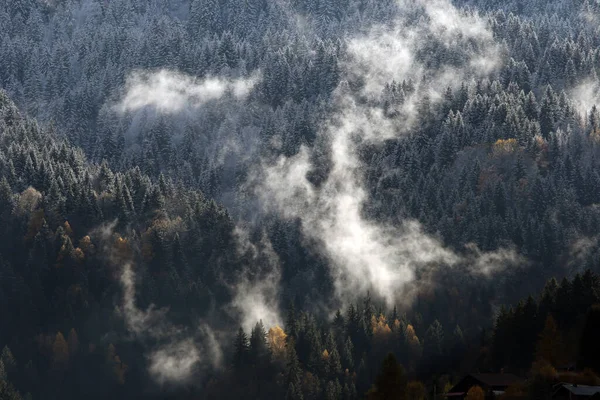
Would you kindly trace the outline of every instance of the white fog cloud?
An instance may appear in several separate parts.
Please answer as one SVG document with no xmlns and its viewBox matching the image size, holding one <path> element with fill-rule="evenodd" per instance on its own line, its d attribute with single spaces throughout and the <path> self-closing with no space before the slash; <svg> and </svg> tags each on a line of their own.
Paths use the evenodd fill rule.
<svg viewBox="0 0 600 400">
<path fill-rule="evenodd" d="M 195 367 L 200 360 L 200 354 L 195 344 L 192 339 L 186 339 L 181 341 L 165 345 L 152 352 L 149 356 L 149 372 L 159 383 L 163 384 L 169 382 L 182 382 L 188 379 L 191 375 Z"/>
<path fill-rule="evenodd" d="M 569 263 L 568 263 L 570 267 L 577 267 L 585 263 L 585 262 L 598 248 L 600 236 L 596 236 L 590 237 L 582 236 L 572 241 L 569 245 Z"/>
<path fill-rule="evenodd" d="M 476 14 L 458 10 L 447 0 L 435 0 L 431 1 L 419 0 L 399 0 L 398 5 L 401 13 L 392 26 L 374 26 L 368 35 L 352 38 L 348 44 L 348 51 L 351 58 L 345 67 L 350 77 L 362 77 L 365 81 L 364 94 L 371 95 L 380 93 L 384 85 L 394 80 L 400 82 L 405 79 L 413 79 L 416 84 L 422 84 L 421 80 L 426 73 L 428 80 L 423 90 L 442 93 L 448 86 L 457 86 L 464 81 L 488 75 L 496 69 L 500 62 L 500 48 L 494 40 L 492 32 L 483 19 Z M 440 60 L 441 66 L 435 70 L 422 64 L 420 52 L 432 52 L 425 48 L 427 41 L 440 43 L 456 57 L 465 64 L 459 67 L 454 66 L 447 60 Z M 425 17 L 418 20 L 409 20 L 407 16 L 413 9 L 419 9 L 424 12 Z M 435 56 L 444 57 L 440 54 Z"/>
<path fill-rule="evenodd" d="M 129 333 L 145 347 L 145 356 L 148 361 L 148 372 L 155 381 L 160 384 L 173 384 L 186 383 L 197 373 L 208 367 L 220 368 L 223 358 L 220 344 L 215 338 L 215 333 L 209 325 L 203 321 L 199 321 L 194 329 L 172 324 L 168 317 L 168 308 L 158 309 L 152 304 L 144 310 L 139 307 L 136 302 L 136 273 L 135 266 L 125 258 L 124 253 L 118 250 L 115 241 L 122 241 L 123 246 L 127 247 L 127 241 L 121 238 L 114 230 L 119 220 L 115 220 L 97 227 L 90 233 L 90 237 L 106 256 L 114 268 L 115 275 L 119 280 L 121 287 L 121 300 L 115 311 L 122 318 Z"/>
<path fill-rule="evenodd" d="M 241 256 L 249 259 L 252 267 L 244 270 L 233 287 L 234 297 L 230 307 L 246 332 L 250 331 L 258 321 L 262 321 L 266 329 L 282 324 L 278 303 L 280 282 L 281 278 L 279 260 L 266 236 L 262 237 L 261 241 L 255 244 L 249 240 L 247 231 L 238 226 L 235 231 L 238 251 Z"/>
<path fill-rule="evenodd" d="M 401 0 L 399 4 L 399 16 L 392 27 L 374 27 L 366 35 L 347 39 L 347 59 L 339 63 L 345 79 L 334 95 L 336 110 L 320 128 L 319 137 L 328 147 L 332 170 L 318 188 L 308 180 L 307 174 L 314 170 L 313 157 L 318 150 L 304 146 L 293 158 L 282 157 L 272 164 L 263 164 L 258 177 L 256 191 L 267 209 L 288 218 L 301 220 L 304 235 L 318 242 L 329 261 L 338 301 L 350 301 L 369 290 L 384 297 L 390 305 L 406 296 L 420 268 L 429 268 L 435 265 L 454 265 L 465 260 L 447 249 L 434 237 L 425 233 L 417 221 L 377 223 L 364 216 L 363 208 L 368 199 L 363 166 L 359 156 L 360 142 L 379 143 L 406 133 L 415 121 L 416 104 L 426 93 L 436 100 L 447 86 L 456 86 L 462 81 L 492 73 L 499 63 L 500 53 L 489 28 L 479 16 L 459 11 L 447 0 Z M 120 311 L 130 332 L 141 338 L 148 338 L 155 342 L 148 351 L 149 373 L 161 384 L 186 382 L 204 365 L 220 366 L 223 358 L 218 338 L 207 325 L 202 324 L 194 331 L 173 325 L 168 320 L 168 310 L 151 307 L 141 310 L 135 303 L 135 272 L 132 264 L 125 264 L 120 275 L 123 296 Z M 156 72 L 135 72 L 128 78 L 124 95 L 116 107 L 119 112 L 134 111 L 151 106 L 163 114 L 172 114 L 229 96 L 238 99 L 246 98 L 260 79 L 257 75 L 244 79 L 207 78 L 200 80 L 171 71 L 164 70 Z M 242 273 L 233 287 L 233 300 L 229 308 L 247 332 L 261 319 L 267 328 L 282 323 L 278 302 L 281 276 L 279 261 L 266 237 L 258 243 L 251 242 L 243 229 L 237 229 L 239 253 L 247 256 L 252 266 Z M 380 108 L 364 100 L 378 97 L 387 82 L 413 79 L 417 92 L 407 99 L 401 111 L 402 118 L 387 119 Z M 500 270 L 506 262 L 520 262 L 511 250 L 485 254 L 473 248 L 473 265 L 477 273 L 490 274 Z M 426 38 L 435 40 L 465 59 L 459 63 L 442 60 L 435 70 L 425 65 L 421 57 Z M 358 96 L 349 93 L 346 82 L 359 80 L 365 82 Z M 424 10 L 426 16 L 416 22 L 403 16 L 415 7 Z"/>
<path fill-rule="evenodd" d="M 588 79 L 570 91 L 570 96 L 582 117 L 588 115 L 593 106 L 600 106 L 600 83 L 593 79 Z"/>
<path fill-rule="evenodd" d="M 123 269 L 120 279 L 123 291 L 123 298 L 122 311 L 128 330 L 136 334 L 146 334 L 158 338 L 162 338 L 171 335 L 178 334 L 180 331 L 168 325 L 163 324 L 168 309 L 160 309 L 158 310 L 151 306 L 145 311 L 138 308 L 135 301 L 136 290 L 135 289 L 135 275 L 131 264 L 126 264 Z"/>
<path fill-rule="evenodd" d="M 263 165 L 257 192 L 267 208 L 287 218 L 300 218 L 305 235 L 319 242 L 329 259 L 337 297 L 342 301 L 352 300 L 369 290 L 384 297 L 390 305 L 397 300 L 405 297 L 418 269 L 440 264 L 453 265 L 462 260 L 432 236 L 425 234 L 417 221 L 405 221 L 401 224 L 379 224 L 365 217 L 362 208 L 368 200 L 362 164 L 358 154 L 360 142 L 378 143 L 406 132 L 414 121 L 415 105 L 423 95 L 439 94 L 448 86 L 458 85 L 460 81 L 490 74 L 499 63 L 499 51 L 487 26 L 477 15 L 456 10 L 448 0 L 399 2 L 402 9 L 393 29 L 376 27 L 366 36 L 351 38 L 348 43 L 348 57 L 342 64 L 346 81 L 363 81 L 360 97 L 373 98 L 380 94 L 386 83 L 412 78 L 417 87 L 416 94 L 405 102 L 401 118 L 387 119 L 380 109 L 351 95 L 344 81 L 333 96 L 338 110 L 321 128 L 319 134 L 329 145 L 331 168 L 324 182 L 317 188 L 307 178 L 307 173 L 315 168 L 312 162 L 313 149 L 303 147 L 298 154 L 290 158 L 282 157 L 274 164 Z M 464 60 L 459 66 L 441 60 L 438 68 L 432 69 L 422 64 L 420 52 L 432 37 L 451 51 L 459 51 Z M 487 271 L 508 257 L 509 253 L 493 255 L 479 254 L 475 264 Z M 423 9 L 426 17 L 414 22 L 404 19 L 415 7 Z M 425 74 L 428 81 L 421 80 Z"/>
<path fill-rule="evenodd" d="M 472 274 L 489 276 L 498 273 L 502 272 L 508 268 L 512 268 L 524 266 L 528 265 L 528 261 L 513 248 L 502 248 L 492 252 L 483 252 L 475 244 L 471 243 L 465 246 L 468 251 L 467 260 L 468 266 Z"/>
<path fill-rule="evenodd" d="M 473 39 L 480 43 L 487 42 L 493 42 L 493 34 L 487 25 L 485 20 L 480 17 L 476 14 L 464 12 L 456 8 L 447 0 L 422 0 L 417 2 L 423 5 L 430 20 L 429 27 L 434 34 L 439 37 L 443 37 L 448 45 L 464 45 L 468 40 Z M 415 2 L 412 0 L 401 0 L 399 4 L 407 6 Z"/>
<path fill-rule="evenodd" d="M 157 72 L 136 71 L 127 78 L 125 95 L 115 108 L 121 112 L 133 111 L 150 106 L 165 114 L 176 113 L 187 108 L 197 108 L 208 102 L 220 99 L 227 95 L 242 99 L 248 96 L 259 79 L 257 74 L 249 78 L 230 79 L 215 77 L 208 77 L 202 80 L 169 70 L 161 70 Z"/>
<path fill-rule="evenodd" d="M 149 363 L 148 371 L 158 384 L 176 384 L 186 382 L 204 366 L 220 367 L 222 360 L 222 351 L 213 331 L 207 324 L 200 324 L 195 331 L 171 324 L 167 317 L 168 309 L 156 309 L 152 304 L 146 311 L 138 308 L 135 301 L 135 274 L 132 264 L 125 264 L 120 277 L 123 294 L 122 306 L 119 312 L 124 319 L 128 330 L 143 341 L 151 341 L 156 343 L 151 345 L 146 355 Z"/>
</svg>

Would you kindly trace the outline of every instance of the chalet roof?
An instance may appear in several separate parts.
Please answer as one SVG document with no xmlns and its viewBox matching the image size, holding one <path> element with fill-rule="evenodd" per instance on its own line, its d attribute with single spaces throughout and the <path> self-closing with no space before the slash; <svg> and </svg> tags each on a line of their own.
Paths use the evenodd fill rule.
<svg viewBox="0 0 600 400">
<path fill-rule="evenodd" d="M 577 385 L 566 383 L 561 383 L 560 386 L 571 392 L 573 394 L 579 396 L 591 396 L 595 394 L 600 393 L 600 386 Z"/>
<path fill-rule="evenodd" d="M 488 386 L 495 387 L 507 387 L 514 384 L 523 383 L 525 380 L 513 374 L 507 373 L 473 373 L 469 375 Z"/>
</svg>

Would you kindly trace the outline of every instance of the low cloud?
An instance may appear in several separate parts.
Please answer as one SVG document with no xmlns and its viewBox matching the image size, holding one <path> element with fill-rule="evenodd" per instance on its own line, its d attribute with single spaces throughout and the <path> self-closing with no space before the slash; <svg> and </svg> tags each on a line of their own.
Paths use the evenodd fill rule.
<svg viewBox="0 0 600 400">
<path fill-rule="evenodd" d="M 264 233 L 258 243 L 252 243 L 249 238 L 248 231 L 238 226 L 235 233 L 237 241 L 238 251 L 241 257 L 249 263 L 249 268 L 245 268 L 232 288 L 234 297 L 230 307 L 233 314 L 247 332 L 251 330 L 258 321 L 262 321 L 266 328 L 281 325 L 282 321 L 279 308 L 279 292 L 281 276 L 280 262 L 267 237 Z"/>
<path fill-rule="evenodd" d="M 172 335 L 179 334 L 180 330 L 164 323 L 165 317 L 168 309 L 157 309 L 152 305 L 146 310 L 142 310 L 137 307 L 135 300 L 136 291 L 135 288 L 135 276 L 131 264 L 125 264 L 120 279 L 123 292 L 123 302 L 121 311 L 126 323 L 128 330 L 136 334 L 142 334 L 151 336 L 155 338 L 163 338 Z"/>
<path fill-rule="evenodd" d="M 569 246 L 569 261 L 568 265 L 571 267 L 576 268 L 580 267 L 586 263 L 594 253 L 598 251 L 600 237 L 598 236 L 589 237 L 583 236 L 572 241 Z"/>
<path fill-rule="evenodd" d="M 117 224 L 117 220 L 104 224 L 90 232 L 90 236 L 114 268 L 115 277 L 119 279 L 122 294 L 121 301 L 115 312 L 122 317 L 128 332 L 145 347 L 145 355 L 148 361 L 148 373 L 159 384 L 172 384 L 189 383 L 192 376 L 206 368 L 220 368 L 222 360 L 221 346 L 215 338 L 215 334 L 209 325 L 200 320 L 194 329 L 176 325 L 170 322 L 168 316 L 168 308 L 158 308 L 152 305 L 143 310 L 137 305 L 136 296 L 137 275 L 132 260 L 131 243 L 117 234 L 114 230 Z"/>
<path fill-rule="evenodd" d="M 464 246 L 467 250 L 467 254 L 464 261 L 467 265 L 472 274 L 490 276 L 504 271 L 510 268 L 516 268 L 528 265 L 528 260 L 517 252 L 515 248 L 502 248 L 495 251 L 487 252 L 481 251 L 476 244 L 471 243 Z"/>
<path fill-rule="evenodd" d="M 588 79 L 569 91 L 570 96 L 581 115 L 586 116 L 594 106 L 600 106 L 600 82 L 594 79 Z"/>
<path fill-rule="evenodd" d="M 210 327 L 205 324 L 201 324 L 193 331 L 189 329 L 171 324 L 167 318 L 168 308 L 157 309 L 152 305 L 145 310 L 138 308 L 135 301 L 135 274 L 131 264 L 125 264 L 120 278 L 123 292 L 123 302 L 119 312 L 123 317 L 129 331 L 144 342 L 148 343 L 149 349 L 146 355 L 149 363 L 148 370 L 153 379 L 160 384 L 174 384 L 187 383 L 202 367 L 209 366 L 216 368 L 220 367 L 222 359 L 220 346 L 215 339 L 214 334 Z"/>
<path fill-rule="evenodd" d="M 135 111 L 147 107 L 154 107 L 158 112 L 166 114 L 178 113 L 184 109 L 197 108 L 210 101 L 218 100 L 228 95 L 240 100 L 247 97 L 259 80 L 258 74 L 247 78 L 230 79 L 217 77 L 209 77 L 199 80 L 193 77 L 169 70 L 161 70 L 157 72 L 138 71 L 131 73 L 126 82 L 125 94 L 115 109 L 121 112 Z"/>
<path fill-rule="evenodd" d="M 193 340 L 188 338 L 174 343 L 170 343 L 155 350 L 148 356 L 149 362 L 149 371 L 156 381 L 162 384 L 169 382 L 179 383 L 184 382 L 191 376 L 195 367 L 200 360 L 200 355 L 197 347 Z"/>
<path fill-rule="evenodd" d="M 369 96 L 380 94 L 385 84 L 394 81 L 412 80 L 416 86 L 415 96 L 432 95 L 439 98 L 446 88 L 459 86 L 462 82 L 489 75 L 497 69 L 501 62 L 501 50 L 485 20 L 476 13 L 457 9 L 447 0 L 398 0 L 398 16 L 391 26 L 375 26 L 365 35 L 351 38 L 348 43 L 349 58 L 344 66 L 348 79 L 362 79 L 365 85 L 361 94 Z M 412 106 L 410 100 L 407 105 Z"/>
<path fill-rule="evenodd" d="M 318 242 L 324 254 L 328 257 L 337 299 L 342 302 L 350 301 L 369 290 L 381 296 L 391 305 L 400 300 L 409 301 L 418 271 L 441 265 L 451 266 L 466 260 L 445 247 L 438 239 L 425 233 L 417 221 L 381 223 L 365 217 L 364 207 L 368 200 L 363 164 L 360 156 L 362 143 L 375 145 L 409 132 L 417 119 L 416 106 L 428 95 L 433 103 L 441 97 L 442 91 L 463 81 L 492 73 L 499 64 L 500 54 L 490 29 L 480 17 L 457 9 L 447 0 L 423 1 L 399 1 L 398 17 L 392 27 L 375 27 L 366 35 L 350 38 L 347 43 L 348 54 L 341 64 L 343 79 L 333 96 L 336 111 L 321 126 L 317 143 L 327 143 L 328 149 L 304 147 L 293 157 L 281 157 L 274 163 L 265 162 L 257 178 L 256 192 L 267 209 L 283 217 L 301 220 L 304 235 Z M 406 97 L 397 118 L 387 118 L 377 100 L 387 83 L 411 80 L 417 89 Z M 474 266 L 481 273 L 492 273 L 502 262 L 517 259 L 508 251 L 491 254 L 477 254 Z M 325 149 L 328 153 L 330 169 L 319 185 L 315 185 L 307 176 L 320 170 L 313 162 Z M 430 46 L 436 46 L 455 57 L 448 59 L 438 54 L 432 59 Z"/>
</svg>

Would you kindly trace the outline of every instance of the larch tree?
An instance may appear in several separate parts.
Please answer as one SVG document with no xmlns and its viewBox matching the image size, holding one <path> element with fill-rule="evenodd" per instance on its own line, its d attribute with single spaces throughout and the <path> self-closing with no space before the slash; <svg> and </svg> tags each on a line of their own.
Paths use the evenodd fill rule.
<svg viewBox="0 0 600 400">
<path fill-rule="evenodd" d="M 484 400 L 485 398 L 485 393 L 483 389 L 479 386 L 475 385 L 469 389 L 466 396 L 466 400 Z"/>
<path fill-rule="evenodd" d="M 563 358 L 563 344 L 561 335 L 553 316 L 549 314 L 546 319 L 544 328 L 540 334 L 536 349 L 536 360 L 544 360 L 556 367 L 560 364 Z"/>
<path fill-rule="evenodd" d="M 64 337 L 60 330 L 56 335 L 54 341 L 52 345 L 52 363 L 53 369 L 59 371 L 63 371 L 68 368 L 69 360 L 69 348 L 67 342 Z"/>
</svg>

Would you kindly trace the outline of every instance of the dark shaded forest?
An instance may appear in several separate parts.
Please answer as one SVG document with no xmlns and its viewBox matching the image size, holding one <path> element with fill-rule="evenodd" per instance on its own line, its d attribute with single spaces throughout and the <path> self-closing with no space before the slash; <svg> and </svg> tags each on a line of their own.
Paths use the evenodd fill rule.
<svg viewBox="0 0 600 400">
<path fill-rule="evenodd" d="M 516 398 L 548 399 L 556 381 L 599 385 L 600 285 L 600 5 L 597 1 L 391 0 L 16 0 L 0 2 L 0 349 L 0 399 L 210 398 L 303 399 L 437 399 L 466 373 L 508 371 L 529 379 L 508 394 Z M 569 363 L 577 372 L 561 371 Z"/>
</svg>

